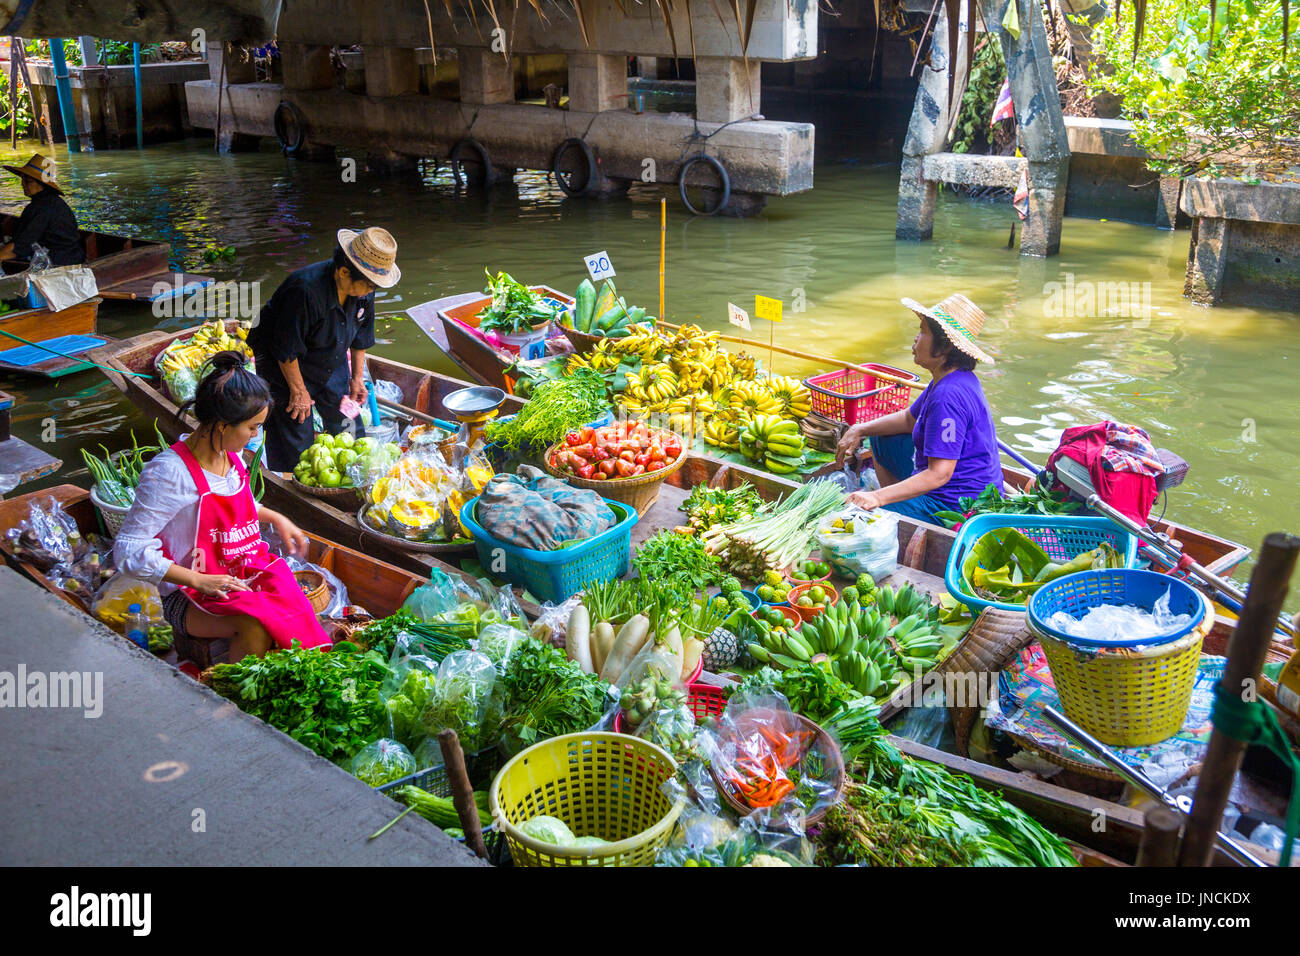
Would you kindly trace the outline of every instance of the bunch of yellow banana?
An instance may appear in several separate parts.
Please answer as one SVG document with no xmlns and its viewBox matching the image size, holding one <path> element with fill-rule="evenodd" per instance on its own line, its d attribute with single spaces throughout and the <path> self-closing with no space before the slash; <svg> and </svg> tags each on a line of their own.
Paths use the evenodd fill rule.
<svg viewBox="0 0 1300 956">
<path fill-rule="evenodd" d="M 199 370 L 209 358 L 222 351 L 236 351 L 249 359 L 253 358 L 251 350 L 246 344 L 247 329 L 239 327 L 234 335 L 228 333 L 223 322 L 217 320 L 209 324 L 205 324 L 189 339 L 175 341 L 160 358 L 159 367 L 163 373 L 174 373 L 184 369 Z"/>
<path fill-rule="evenodd" d="M 776 413 L 780 410 L 780 404 L 767 390 L 762 383 L 743 380 L 731 383 L 732 396 L 731 407 L 736 414 L 747 414 L 751 416 Z"/>
<path fill-rule="evenodd" d="M 637 327 L 637 331 L 620 338 L 604 339 L 599 345 L 609 343 L 610 348 L 622 355 L 639 355 L 644 363 L 654 362 L 658 356 L 667 350 L 667 340 L 657 331 Z"/>
<path fill-rule="evenodd" d="M 615 369 L 620 363 L 620 357 L 597 348 L 585 354 L 572 354 L 565 365 L 566 371 L 571 372 L 579 368 L 587 368 L 602 372 Z"/>
<path fill-rule="evenodd" d="M 740 446 L 740 428 L 735 424 L 714 418 L 704 423 L 703 436 L 705 442 L 710 445 L 731 450 L 738 450 Z"/>
<path fill-rule="evenodd" d="M 766 381 L 768 391 L 780 406 L 779 412 L 783 417 L 801 420 L 811 412 L 811 394 L 806 386 L 799 380 L 784 376 L 770 375 Z"/>
<path fill-rule="evenodd" d="M 668 404 L 678 393 L 678 379 L 668 364 L 657 364 L 644 366 L 640 372 L 628 372 L 626 394 L 644 405 L 651 411 L 664 411 Z"/>
<path fill-rule="evenodd" d="M 769 414 L 758 414 L 746 423 L 740 433 L 740 450 L 749 458 L 761 462 L 770 470 L 776 473 L 785 474 L 796 472 L 805 451 L 804 439 L 797 422 Z"/>
<path fill-rule="evenodd" d="M 757 375 L 757 364 L 755 359 L 746 353 L 729 354 L 729 360 L 733 373 L 733 377 L 748 381 L 754 380 Z"/>
</svg>

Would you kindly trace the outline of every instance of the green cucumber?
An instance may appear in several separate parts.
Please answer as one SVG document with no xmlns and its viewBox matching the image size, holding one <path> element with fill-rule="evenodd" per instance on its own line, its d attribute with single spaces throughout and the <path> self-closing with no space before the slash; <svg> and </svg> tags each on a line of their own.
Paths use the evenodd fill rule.
<svg viewBox="0 0 1300 956">
<path fill-rule="evenodd" d="M 620 316 L 625 314 L 622 308 L 615 304 L 606 311 L 600 315 L 593 325 L 591 331 L 594 333 L 603 333 L 609 331 L 614 325 Z"/>
<path fill-rule="evenodd" d="M 593 311 L 596 299 L 596 290 L 590 279 L 584 279 L 579 285 L 575 294 L 574 317 L 574 328 L 583 331 L 588 331 L 593 317 Z"/>
</svg>

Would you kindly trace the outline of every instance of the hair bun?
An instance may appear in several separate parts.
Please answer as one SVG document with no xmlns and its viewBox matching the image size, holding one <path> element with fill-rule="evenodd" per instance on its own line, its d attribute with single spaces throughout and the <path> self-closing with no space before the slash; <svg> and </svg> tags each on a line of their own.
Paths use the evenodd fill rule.
<svg viewBox="0 0 1300 956">
<path fill-rule="evenodd" d="M 215 354 L 209 359 L 209 363 L 215 372 L 224 372 L 243 367 L 247 361 L 245 356 L 235 350 L 227 350 Z"/>
</svg>

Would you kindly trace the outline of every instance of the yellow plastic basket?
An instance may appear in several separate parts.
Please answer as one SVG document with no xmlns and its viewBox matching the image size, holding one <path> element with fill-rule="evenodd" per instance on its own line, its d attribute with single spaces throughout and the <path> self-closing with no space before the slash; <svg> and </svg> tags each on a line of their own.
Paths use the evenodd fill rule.
<svg viewBox="0 0 1300 956">
<path fill-rule="evenodd" d="M 677 771 L 674 759 L 661 748 L 640 739 L 618 734 L 593 732 L 560 736 L 535 745 L 512 758 L 495 777 L 489 796 L 490 812 L 506 839 L 515 866 L 653 866 L 659 848 L 667 842 L 684 802 L 671 800 L 660 788 Z M 520 831 L 520 825 L 542 813 L 562 820 L 578 836 L 596 836 L 612 842 L 595 848 L 570 849 L 534 840 Z"/>
<path fill-rule="evenodd" d="M 1185 637 L 1171 643 L 1144 650 L 1119 649 L 1109 650 L 1082 649 L 1043 632 L 1028 615 L 1029 627 L 1042 646 L 1065 715 L 1106 744 L 1122 747 L 1144 746 L 1162 741 L 1177 733 L 1185 722 L 1205 636 L 1215 620 L 1211 604 L 1203 598 L 1207 611 L 1200 624 Z"/>
</svg>

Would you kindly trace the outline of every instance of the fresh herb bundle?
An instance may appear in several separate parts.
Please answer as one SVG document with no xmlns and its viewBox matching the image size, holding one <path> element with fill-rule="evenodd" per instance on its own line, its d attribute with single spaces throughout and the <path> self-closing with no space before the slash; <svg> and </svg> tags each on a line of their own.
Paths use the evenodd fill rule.
<svg viewBox="0 0 1300 956">
<path fill-rule="evenodd" d="M 387 713 L 379 695 L 380 685 L 390 671 L 379 654 L 373 651 L 364 654 L 295 647 L 290 650 L 272 651 L 260 658 L 251 655 L 234 664 L 217 664 L 209 671 L 212 689 L 235 703 L 244 711 L 265 721 L 320 755 L 338 763 L 348 760 L 367 744 L 390 733 Z"/>
<path fill-rule="evenodd" d="M 588 729 L 599 721 L 610 701 L 607 684 L 594 675 L 585 673 L 577 662 L 568 661 L 563 651 L 530 638 L 520 643 L 497 684 L 502 689 L 501 700 L 500 746 L 504 752 L 512 755 L 540 740 Z"/>
<path fill-rule="evenodd" d="M 598 419 L 609 407 L 604 376 L 589 369 L 579 369 L 566 377 L 538 385 L 531 398 L 517 414 L 507 419 L 490 422 L 485 430 L 488 440 L 512 451 L 540 450 L 564 438 L 569 432 Z"/>
<path fill-rule="evenodd" d="M 693 536 L 664 530 L 643 542 L 633 558 L 633 566 L 643 580 L 658 582 L 682 581 L 694 589 L 702 589 L 721 584 L 726 575 L 718 558 L 708 553 L 703 541 Z"/>
<path fill-rule="evenodd" d="M 541 296 L 506 273 L 499 271 L 494 278 L 488 269 L 484 269 L 489 281 L 483 293 L 492 295 L 491 304 L 478 314 L 480 331 L 494 330 L 512 334 L 526 331 L 556 317 L 557 310 L 543 301 Z"/>
<path fill-rule="evenodd" d="M 718 489 L 696 484 L 679 509 L 688 515 L 688 525 L 700 532 L 708 531 L 715 526 L 728 524 L 750 518 L 766 508 L 766 504 L 753 486 L 746 483 L 735 489 Z"/>
<path fill-rule="evenodd" d="M 934 513 L 950 529 L 956 528 L 970 518 L 980 514 L 1069 515 L 1077 513 L 1083 509 L 1079 502 L 1068 500 L 1067 492 L 1056 492 L 1043 488 L 1036 481 L 1028 492 L 1004 498 L 995 484 L 989 484 L 977 498 L 963 497 L 959 499 L 960 511 L 939 511 Z"/>
<path fill-rule="evenodd" d="M 780 672 L 764 667 L 742 682 L 738 690 L 742 692 L 765 686 L 771 687 L 787 698 L 792 710 L 818 723 L 823 723 L 845 709 L 850 702 L 861 697 L 857 691 L 839 678 L 827 667 L 806 662 Z"/>
</svg>

